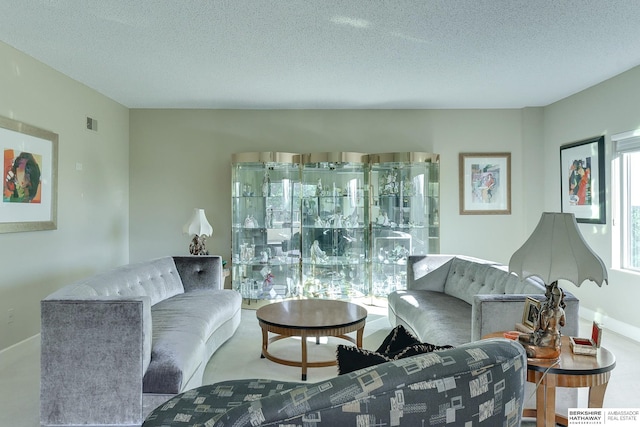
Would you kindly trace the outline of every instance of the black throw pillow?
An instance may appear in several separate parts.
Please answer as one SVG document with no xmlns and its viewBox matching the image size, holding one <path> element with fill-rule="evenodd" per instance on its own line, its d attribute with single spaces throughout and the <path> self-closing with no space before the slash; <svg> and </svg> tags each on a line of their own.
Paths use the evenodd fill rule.
<svg viewBox="0 0 640 427">
<path fill-rule="evenodd" d="M 446 349 L 455 348 L 451 345 L 439 346 L 428 343 L 420 343 L 408 347 L 400 351 L 394 355 L 393 359 L 395 360 L 404 358 L 412 356 L 419 354 L 441 351 Z"/>
<path fill-rule="evenodd" d="M 420 341 L 414 336 L 402 325 L 398 325 L 390 332 L 376 351 L 377 352 L 393 359 L 393 355 L 403 350 L 408 347 L 416 344 L 420 344 Z"/>
<path fill-rule="evenodd" d="M 428 343 L 422 343 L 405 328 L 401 325 L 398 325 L 390 332 L 376 351 L 372 351 L 358 348 L 354 346 L 341 344 L 337 346 L 336 355 L 339 375 L 345 374 L 350 372 L 393 360 L 396 360 L 420 354 L 452 348 L 450 345 L 440 346 Z"/>
<path fill-rule="evenodd" d="M 336 354 L 338 370 L 338 374 L 340 375 L 389 361 L 390 359 L 379 353 L 363 349 L 350 345 L 343 345 L 341 344 L 337 346 Z"/>
</svg>

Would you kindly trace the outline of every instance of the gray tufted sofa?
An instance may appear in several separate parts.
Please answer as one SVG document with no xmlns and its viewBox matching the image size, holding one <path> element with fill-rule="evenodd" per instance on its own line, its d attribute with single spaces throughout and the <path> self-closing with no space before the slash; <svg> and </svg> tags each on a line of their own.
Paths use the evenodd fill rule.
<svg viewBox="0 0 640 427">
<path fill-rule="evenodd" d="M 521 321 L 527 295 L 535 295 L 537 300 L 544 300 L 545 287 L 542 282 L 533 277 L 523 280 L 513 274 L 509 274 L 506 266 L 477 258 L 447 255 L 417 255 L 408 257 L 407 270 L 407 289 L 393 292 L 388 296 L 388 316 L 393 327 L 401 323 L 422 341 L 440 345 L 456 345 L 477 340 L 492 332 L 514 329 L 516 323 Z M 577 335 L 579 300 L 568 292 L 565 298 L 566 325 L 562 329 L 564 334 Z"/>
<path fill-rule="evenodd" d="M 512 341 L 501 339 L 492 339 L 467 344 L 453 349 L 417 355 L 369 367 L 313 384 L 306 384 L 258 379 L 236 380 L 207 385 L 188 391 L 159 406 L 145 420 L 143 427 L 250 426 L 304 426 L 308 427 L 371 426 L 519 426 L 521 421 L 526 365 L 526 357 L 523 347 Z"/>
<path fill-rule="evenodd" d="M 440 345 L 457 345 L 478 340 L 491 332 L 513 330 L 516 322 L 521 322 L 526 296 L 531 295 L 541 301 L 545 299 L 545 286 L 536 278 L 522 280 L 514 274 L 509 274 L 506 266 L 489 261 L 470 257 L 446 255 L 417 255 L 408 257 L 407 268 L 407 289 L 393 292 L 388 296 L 388 316 L 392 326 L 402 324 L 422 341 Z M 566 325 L 562 329 L 562 333 L 571 336 L 579 335 L 579 299 L 567 292 L 565 298 Z M 560 389 L 557 393 L 557 409 L 561 411 L 577 405 L 577 389 Z M 525 407 L 535 407 L 534 384 L 527 383 Z"/>
<path fill-rule="evenodd" d="M 149 410 L 176 394 L 201 385 L 205 366 L 214 352 L 233 335 L 240 323 L 241 297 L 237 292 L 224 289 L 222 262 L 220 256 L 166 257 L 119 267 L 66 286 L 50 295 L 41 302 L 41 425 L 140 425 Z"/>
</svg>

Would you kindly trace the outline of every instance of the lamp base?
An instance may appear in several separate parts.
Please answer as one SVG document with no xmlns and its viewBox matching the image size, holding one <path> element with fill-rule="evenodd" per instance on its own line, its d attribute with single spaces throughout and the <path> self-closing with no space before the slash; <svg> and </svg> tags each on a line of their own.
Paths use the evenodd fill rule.
<svg viewBox="0 0 640 427">
<path fill-rule="evenodd" d="M 191 255 L 208 255 L 208 251 L 206 250 L 205 243 L 206 237 L 202 236 L 194 235 L 194 236 L 189 246 L 189 251 Z"/>
<path fill-rule="evenodd" d="M 565 325 L 564 300 L 564 293 L 557 285 L 557 280 L 550 285 L 546 285 L 546 300 L 543 304 L 534 323 L 534 331 L 528 334 L 521 334 L 518 341 L 524 346 L 528 358 L 547 359 L 555 359 L 559 358 L 561 349 L 561 338 L 560 327 Z"/>
</svg>

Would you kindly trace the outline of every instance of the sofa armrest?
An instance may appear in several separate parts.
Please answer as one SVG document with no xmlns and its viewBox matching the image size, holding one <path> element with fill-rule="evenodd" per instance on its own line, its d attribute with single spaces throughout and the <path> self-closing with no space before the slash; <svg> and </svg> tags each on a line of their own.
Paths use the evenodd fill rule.
<svg viewBox="0 0 640 427">
<path fill-rule="evenodd" d="M 149 297 L 129 298 L 96 297 L 92 299 L 46 299 L 41 302 L 41 367 L 40 416 L 42 425 L 121 424 L 138 424 L 142 422 L 142 381 L 145 367 L 145 339 L 151 347 L 151 319 Z M 150 330 L 145 333 L 145 326 Z"/>
<path fill-rule="evenodd" d="M 444 288 L 451 264 L 453 260 L 454 256 L 450 255 L 413 255 L 408 257 L 407 264 L 407 289 L 414 290 L 426 290 L 444 292 Z"/>
<path fill-rule="evenodd" d="M 184 292 L 200 289 L 224 289 L 224 284 L 223 269 L 221 256 L 207 255 L 209 256 L 174 256 L 173 258 L 184 288 Z"/>
<path fill-rule="evenodd" d="M 546 299 L 544 295 L 506 294 L 485 294 L 481 295 L 475 295 L 472 307 L 472 314 L 471 337 L 472 341 L 478 340 L 489 333 L 514 329 L 516 323 L 521 322 L 527 296 L 531 296 L 537 300 L 542 301 Z M 578 319 L 579 301 L 573 294 L 566 293 L 565 298 L 565 302 L 567 305 L 565 309 L 565 326 L 560 329 L 564 335 L 574 336 L 578 334 Z"/>
</svg>

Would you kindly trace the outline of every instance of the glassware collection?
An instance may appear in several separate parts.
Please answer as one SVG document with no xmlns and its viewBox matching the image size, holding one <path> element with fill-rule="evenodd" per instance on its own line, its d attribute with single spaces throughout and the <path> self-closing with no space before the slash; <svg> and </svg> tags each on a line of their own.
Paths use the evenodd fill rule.
<svg viewBox="0 0 640 427">
<path fill-rule="evenodd" d="M 236 153 L 232 160 L 232 287 L 249 300 L 295 297 L 346 299 L 372 296 L 383 297 L 393 290 L 404 288 L 406 283 L 406 261 L 409 254 L 439 253 L 439 170 L 438 155 L 426 153 L 397 153 L 369 154 L 340 152 L 303 154 L 265 152 L 261 153 Z"/>
</svg>

